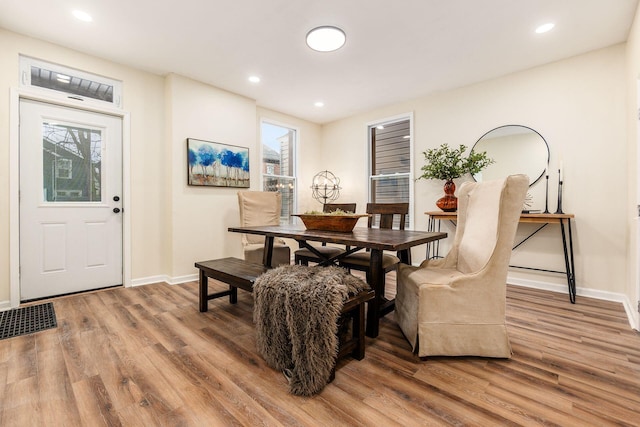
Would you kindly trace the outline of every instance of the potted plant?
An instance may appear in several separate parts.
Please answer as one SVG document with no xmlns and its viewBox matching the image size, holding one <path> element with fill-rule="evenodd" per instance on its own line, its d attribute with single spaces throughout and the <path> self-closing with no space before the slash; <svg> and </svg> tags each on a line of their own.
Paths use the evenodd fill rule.
<svg viewBox="0 0 640 427">
<path fill-rule="evenodd" d="M 437 148 L 425 150 L 423 153 L 425 160 L 425 165 L 421 169 L 423 173 L 418 179 L 437 179 L 445 181 L 444 188 L 445 196 L 439 199 L 435 204 L 444 211 L 449 212 L 457 210 L 457 198 L 454 194 L 455 190 L 455 186 L 453 179 L 458 178 L 467 173 L 474 175 L 478 173 L 489 165 L 495 161 L 488 157 L 486 152 L 477 153 L 472 149 L 465 158 L 464 154 L 467 148 L 465 145 L 460 145 L 458 149 L 450 148 L 446 143 Z"/>
</svg>

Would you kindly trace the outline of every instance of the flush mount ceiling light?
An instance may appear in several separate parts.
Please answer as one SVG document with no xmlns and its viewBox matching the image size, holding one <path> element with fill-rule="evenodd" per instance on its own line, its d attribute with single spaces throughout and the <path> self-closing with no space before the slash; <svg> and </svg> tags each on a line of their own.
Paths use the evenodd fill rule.
<svg viewBox="0 0 640 427">
<path fill-rule="evenodd" d="M 251 76 L 247 79 L 252 83 L 259 83 L 261 79 L 257 76 Z"/>
<path fill-rule="evenodd" d="M 339 28 L 331 26 L 322 26 L 313 29 L 307 33 L 306 42 L 311 49 L 322 52 L 327 52 L 334 51 L 340 48 L 345 44 L 346 36 L 344 32 Z"/>
<path fill-rule="evenodd" d="M 319 108 L 324 106 L 324 102 L 320 101 L 318 101 L 314 103 L 314 106 L 319 107 Z"/>
<path fill-rule="evenodd" d="M 547 32 L 553 29 L 555 25 L 554 23 L 545 23 L 547 24 L 540 25 L 540 26 L 536 28 L 535 32 L 538 34 L 546 33 Z"/>
<path fill-rule="evenodd" d="M 87 13 L 83 11 L 77 10 L 73 10 L 72 13 L 74 17 L 82 21 L 87 22 L 91 22 L 92 20 L 92 16 Z"/>
</svg>

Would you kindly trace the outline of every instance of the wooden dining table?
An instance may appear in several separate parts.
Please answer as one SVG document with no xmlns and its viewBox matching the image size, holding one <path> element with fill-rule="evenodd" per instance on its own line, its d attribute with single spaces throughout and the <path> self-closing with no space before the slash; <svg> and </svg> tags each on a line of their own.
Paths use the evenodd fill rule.
<svg viewBox="0 0 640 427">
<path fill-rule="evenodd" d="M 411 264 L 410 248 L 448 237 L 447 233 L 410 230 L 403 230 L 356 227 L 350 232 L 310 230 L 298 225 L 266 226 L 234 227 L 227 228 L 229 232 L 252 234 L 265 236 L 263 262 L 266 267 L 272 267 L 273 244 L 275 238 L 284 238 L 296 240 L 301 247 L 307 248 L 320 258 L 325 260 L 320 265 L 329 265 L 337 262 L 340 258 L 358 251 L 367 250 L 371 251 L 369 270 L 367 276 L 368 283 L 375 292 L 375 298 L 367 303 L 366 335 L 370 337 L 377 337 L 379 332 L 379 319 L 394 309 L 395 299 L 386 299 L 384 295 L 385 285 L 385 275 L 382 267 L 383 251 L 390 251 L 397 252 L 401 262 Z M 330 258 L 325 257 L 308 242 L 322 242 L 343 245 L 348 248 L 344 253 Z"/>
</svg>

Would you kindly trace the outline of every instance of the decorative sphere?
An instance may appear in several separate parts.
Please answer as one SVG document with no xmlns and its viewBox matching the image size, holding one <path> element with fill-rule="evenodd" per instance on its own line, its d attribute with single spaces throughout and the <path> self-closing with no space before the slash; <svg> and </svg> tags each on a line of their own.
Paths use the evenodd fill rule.
<svg viewBox="0 0 640 427">
<path fill-rule="evenodd" d="M 318 173 L 313 177 L 311 188 L 313 192 L 311 196 L 319 202 L 325 204 L 334 201 L 339 197 L 340 183 L 340 179 L 331 172 L 326 170 Z"/>
</svg>

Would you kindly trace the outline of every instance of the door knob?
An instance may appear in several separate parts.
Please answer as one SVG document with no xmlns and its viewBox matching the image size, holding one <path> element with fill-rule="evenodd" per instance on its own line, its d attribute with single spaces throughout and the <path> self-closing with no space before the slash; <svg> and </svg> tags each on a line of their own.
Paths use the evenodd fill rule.
<svg viewBox="0 0 640 427">
<path fill-rule="evenodd" d="M 115 213 L 119 213 L 121 211 L 120 209 L 116 207 L 116 208 L 113 209 L 114 214 Z"/>
</svg>

